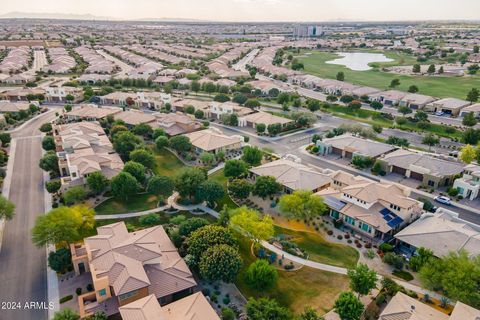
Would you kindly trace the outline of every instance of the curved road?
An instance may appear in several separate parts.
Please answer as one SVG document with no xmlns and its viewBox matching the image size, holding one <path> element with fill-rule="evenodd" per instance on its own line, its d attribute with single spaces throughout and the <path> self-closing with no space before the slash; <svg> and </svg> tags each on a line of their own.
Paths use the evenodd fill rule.
<svg viewBox="0 0 480 320">
<path fill-rule="evenodd" d="M 48 306 L 47 295 L 46 254 L 45 248 L 38 248 L 31 242 L 31 229 L 34 225 L 36 217 L 43 214 L 45 210 L 43 179 L 43 173 L 37 164 L 42 155 L 41 138 L 39 128 L 42 124 L 55 118 L 55 113 L 51 111 L 37 117 L 12 134 L 11 150 L 8 167 L 14 170 L 7 172 L 12 181 L 8 183 L 9 177 L 5 181 L 4 192 L 8 194 L 8 198 L 16 204 L 16 210 L 14 218 L 6 223 L 1 244 L 0 259 L 0 309 L 0 320 L 6 320 L 13 319 L 18 320 L 47 319 L 47 311 L 44 307 Z M 13 309 L 4 303 L 15 302 L 17 309 Z"/>
</svg>

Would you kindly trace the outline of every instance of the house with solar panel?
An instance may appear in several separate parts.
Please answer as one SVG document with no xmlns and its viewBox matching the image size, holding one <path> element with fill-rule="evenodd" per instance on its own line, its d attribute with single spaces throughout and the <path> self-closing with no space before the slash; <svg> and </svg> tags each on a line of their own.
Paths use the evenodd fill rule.
<svg viewBox="0 0 480 320">
<path fill-rule="evenodd" d="M 418 201 L 409 197 L 411 189 L 394 184 L 381 183 L 359 176 L 355 176 L 342 171 L 332 174 L 332 183 L 329 187 L 318 192 L 316 194 L 323 197 L 325 203 L 330 210 L 329 214 L 332 219 L 354 234 L 359 234 L 375 242 L 387 241 L 393 238 L 394 234 L 418 218 L 422 212 L 422 204 Z"/>
</svg>

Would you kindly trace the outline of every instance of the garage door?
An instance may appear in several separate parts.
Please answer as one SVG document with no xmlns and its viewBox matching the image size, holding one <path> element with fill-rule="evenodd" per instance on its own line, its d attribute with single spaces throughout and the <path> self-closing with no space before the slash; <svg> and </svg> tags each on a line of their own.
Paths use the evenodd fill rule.
<svg viewBox="0 0 480 320">
<path fill-rule="evenodd" d="M 411 172 L 410 176 L 411 178 L 416 180 L 423 181 L 423 175 L 419 173 L 415 172 Z"/>
<path fill-rule="evenodd" d="M 406 169 L 395 166 L 392 167 L 392 172 L 395 173 L 399 174 L 403 176 L 407 175 L 406 174 Z"/>
<path fill-rule="evenodd" d="M 342 150 L 334 147 L 332 147 L 332 152 L 333 154 L 342 155 Z"/>
<path fill-rule="evenodd" d="M 353 157 L 353 153 L 351 152 L 346 151 L 345 154 L 345 158 L 349 158 L 349 159 Z"/>
</svg>

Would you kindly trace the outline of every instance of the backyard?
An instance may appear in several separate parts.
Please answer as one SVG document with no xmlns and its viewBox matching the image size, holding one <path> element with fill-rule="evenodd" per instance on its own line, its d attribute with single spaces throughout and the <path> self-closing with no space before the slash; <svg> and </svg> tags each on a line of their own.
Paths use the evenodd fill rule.
<svg viewBox="0 0 480 320">
<path fill-rule="evenodd" d="M 97 215 L 121 214 L 124 213 L 142 211 L 153 209 L 157 207 L 158 202 L 158 198 L 155 196 L 147 193 L 143 193 L 131 197 L 127 200 L 120 199 L 116 198 L 111 198 L 103 202 L 94 208 Z"/>
<path fill-rule="evenodd" d="M 224 176 L 224 170 L 222 169 L 214 173 L 209 176 L 209 179 L 215 181 L 219 183 L 223 186 L 225 191 L 225 195 L 220 199 L 216 201 L 216 205 L 215 210 L 218 211 L 222 210 L 223 206 L 226 205 L 229 209 L 233 209 L 238 207 L 232 200 L 228 194 L 227 193 L 227 186 L 228 178 Z"/>
<path fill-rule="evenodd" d="M 396 89 L 406 92 L 411 85 L 416 85 L 419 89 L 419 93 L 433 96 L 441 98 L 450 97 L 465 99 L 468 92 L 475 87 L 480 87 L 480 76 L 471 77 L 467 76 L 461 77 L 433 76 L 414 76 L 402 75 L 381 71 L 379 67 L 383 67 L 395 65 L 408 65 L 418 63 L 410 56 L 403 54 L 385 52 L 386 56 L 395 60 L 394 62 L 384 63 L 375 63 L 370 65 L 378 68 L 366 71 L 354 71 L 341 65 L 328 64 L 324 62 L 340 57 L 334 53 L 315 51 L 307 51 L 303 50 L 298 57 L 298 60 L 304 64 L 304 72 L 321 77 L 335 79 L 338 72 L 342 71 L 345 75 L 345 81 L 350 83 L 382 89 L 387 89 L 392 79 L 398 78 L 401 83 Z"/>
<path fill-rule="evenodd" d="M 318 270 L 307 267 L 303 267 L 299 270 L 295 271 L 279 271 L 277 285 L 272 289 L 260 292 L 253 290 L 245 284 L 243 277 L 245 271 L 252 262 L 256 260 L 251 251 L 251 241 L 244 237 L 239 236 L 240 244 L 240 250 L 243 260 L 243 267 L 235 283 L 241 292 L 247 297 L 268 297 L 276 299 L 282 305 L 289 308 L 297 314 L 301 312 L 305 306 L 311 306 L 316 309 L 322 314 L 330 310 L 338 294 L 348 288 L 348 278 L 345 276 Z"/>
<path fill-rule="evenodd" d="M 173 153 L 166 149 L 158 150 L 154 147 L 154 152 L 156 160 L 156 166 L 154 170 L 155 174 L 163 176 L 172 176 L 185 166 Z"/>
</svg>

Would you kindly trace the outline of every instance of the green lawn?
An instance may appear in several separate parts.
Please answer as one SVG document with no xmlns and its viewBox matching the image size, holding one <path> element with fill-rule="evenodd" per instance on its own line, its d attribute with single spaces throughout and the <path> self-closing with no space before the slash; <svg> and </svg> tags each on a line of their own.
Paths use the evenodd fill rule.
<svg viewBox="0 0 480 320">
<path fill-rule="evenodd" d="M 349 246 L 330 242 L 326 240 L 320 235 L 312 232 L 302 231 L 298 231 L 275 226 L 275 231 L 276 235 L 288 235 L 294 237 L 290 241 L 295 243 L 309 254 L 309 260 L 345 268 L 352 268 L 357 264 L 359 257 L 359 252 L 355 249 Z"/>
<path fill-rule="evenodd" d="M 95 208 L 96 215 L 102 215 L 117 214 L 126 213 L 130 212 L 143 211 L 156 208 L 158 201 L 157 197 L 146 193 L 142 194 L 138 194 L 130 197 L 127 201 L 115 198 L 111 198 L 102 203 Z"/>
<path fill-rule="evenodd" d="M 340 292 L 348 289 L 348 279 L 346 276 L 304 267 L 297 271 L 279 271 L 279 276 L 276 287 L 265 291 L 260 292 L 253 290 L 245 284 L 243 277 L 245 271 L 252 262 L 256 259 L 251 253 L 250 249 L 251 245 L 251 241 L 244 237 L 239 236 L 240 242 L 240 252 L 242 256 L 244 264 L 242 269 L 235 283 L 241 292 L 247 297 L 268 297 L 276 299 L 282 305 L 291 309 L 294 313 L 298 314 L 303 311 L 304 307 L 311 306 L 321 314 L 325 313 L 331 309 L 337 296 Z"/>
<path fill-rule="evenodd" d="M 406 91 L 410 85 L 416 85 L 419 89 L 419 93 L 433 96 L 441 98 L 448 97 L 453 97 L 465 99 L 468 92 L 474 87 L 480 88 L 480 76 L 473 77 L 417 76 L 400 75 L 381 71 L 379 67 L 366 71 L 354 71 L 340 65 L 327 64 L 324 62 L 338 58 L 335 53 L 315 51 L 302 51 L 298 58 L 304 65 L 306 73 L 312 74 L 321 77 L 335 79 L 337 73 L 342 70 L 345 74 L 345 81 L 359 85 L 370 86 L 382 89 L 387 89 L 392 79 L 398 78 L 402 84 L 395 89 Z M 417 62 L 408 55 L 396 53 L 385 53 L 387 57 L 394 58 L 396 62 L 372 64 L 376 66 L 411 65 Z M 309 55 L 304 54 L 309 53 Z"/>
<path fill-rule="evenodd" d="M 225 196 L 218 200 L 217 199 L 216 205 L 217 203 L 215 210 L 219 211 L 222 210 L 224 205 L 227 205 L 228 208 L 233 209 L 239 207 L 235 204 L 227 193 L 227 186 L 228 178 L 224 176 L 224 170 L 222 169 L 218 171 L 209 176 L 209 179 L 217 182 L 224 186 L 225 194 Z"/>
<path fill-rule="evenodd" d="M 165 176 L 172 176 L 177 173 L 181 169 L 185 167 L 185 166 L 178 158 L 167 149 L 163 149 L 159 151 L 155 149 L 154 152 L 156 160 L 156 166 L 154 170 L 155 174 Z"/>
</svg>

